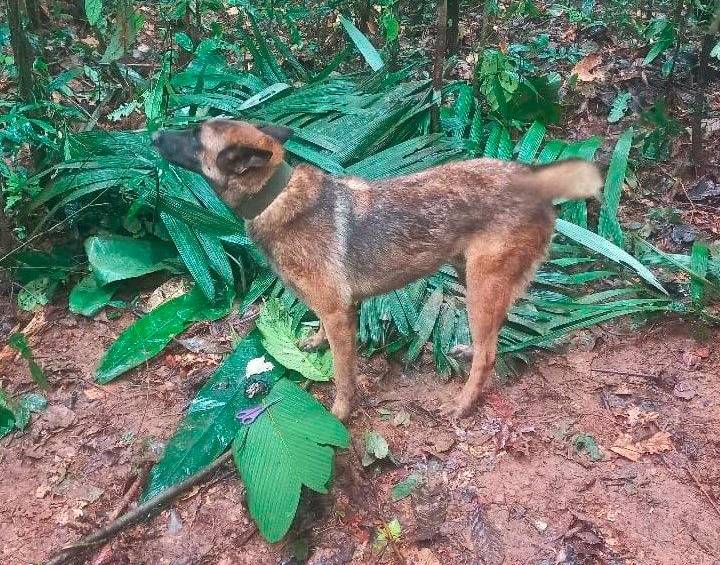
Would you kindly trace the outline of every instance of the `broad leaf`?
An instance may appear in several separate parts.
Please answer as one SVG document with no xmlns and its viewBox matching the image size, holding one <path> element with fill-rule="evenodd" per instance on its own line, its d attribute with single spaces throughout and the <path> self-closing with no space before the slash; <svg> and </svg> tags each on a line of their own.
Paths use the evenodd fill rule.
<svg viewBox="0 0 720 565">
<path fill-rule="evenodd" d="M 85 11 L 88 22 L 91 26 L 97 25 L 100 21 L 102 10 L 102 0 L 85 0 Z"/>
<path fill-rule="evenodd" d="M 94 315 L 111 302 L 113 294 L 117 291 L 116 285 L 110 285 L 102 287 L 98 286 L 96 277 L 91 273 L 79 281 L 72 289 L 69 296 L 69 310 L 74 313 L 90 317 Z"/>
<path fill-rule="evenodd" d="M 239 343 L 235 350 L 212 375 L 197 394 L 174 435 L 168 442 L 162 458 L 152 470 L 141 500 L 145 501 L 159 494 L 166 489 L 182 481 L 211 463 L 229 446 L 241 426 L 236 417 L 238 411 L 249 406 L 252 402 L 244 395 L 248 379 L 246 375 L 248 363 L 255 359 L 263 357 L 266 353 L 261 344 L 261 334 L 254 330 Z M 277 365 L 270 371 L 261 375 L 251 375 L 255 379 L 262 377 L 269 389 L 285 370 L 282 366 Z"/>
<path fill-rule="evenodd" d="M 96 372 L 96 380 L 100 383 L 106 383 L 156 355 L 176 336 L 183 332 L 193 321 L 213 320 L 226 316 L 232 306 L 233 294 L 229 289 L 214 302 L 208 301 L 197 285 L 191 292 L 162 304 L 135 322 L 121 333 L 102 358 Z"/>
<path fill-rule="evenodd" d="M 286 367 L 299 373 L 306 378 L 315 381 L 329 381 L 333 376 L 332 363 L 332 355 L 328 349 L 321 353 L 313 352 L 309 353 L 301 351 L 297 344 L 298 338 L 293 328 L 293 320 L 277 299 L 270 299 L 266 303 L 257 321 L 257 327 L 263 336 L 263 345 L 272 356 Z"/>
<path fill-rule="evenodd" d="M 94 236 L 87 239 L 85 243 L 85 248 L 89 262 L 93 269 L 93 274 L 99 286 L 104 286 L 115 281 L 138 277 L 164 269 L 172 269 L 177 257 L 177 251 L 170 245 L 156 239 L 135 239 L 114 235 Z"/>
<path fill-rule="evenodd" d="M 262 401 L 266 409 L 253 424 L 241 427 L 233 444 L 235 461 L 246 488 L 249 511 L 264 538 L 271 542 L 279 541 L 290 528 L 297 509 L 302 485 L 321 493 L 327 492 L 327 485 L 332 473 L 333 447 L 348 447 L 350 435 L 340 421 L 331 414 L 311 395 L 289 380 L 280 379 Z"/>
</svg>

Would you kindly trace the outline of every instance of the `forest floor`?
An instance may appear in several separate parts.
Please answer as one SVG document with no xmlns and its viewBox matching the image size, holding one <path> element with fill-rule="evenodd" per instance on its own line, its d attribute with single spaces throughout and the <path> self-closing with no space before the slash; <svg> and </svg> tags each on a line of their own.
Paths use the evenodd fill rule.
<svg viewBox="0 0 720 565">
<path fill-rule="evenodd" d="M 552 565 L 561 563 L 718 564 L 720 556 L 720 333 L 666 320 L 636 331 L 622 324 L 578 334 L 563 351 L 535 356 L 523 374 L 507 383 L 494 382 L 475 414 L 455 425 L 435 414 L 437 405 L 458 392 L 461 381 L 439 382 L 429 362 L 410 372 L 380 357 L 362 360 L 358 405 L 349 424 L 355 447 L 338 455 L 335 481 L 329 496 L 306 498 L 287 542 L 269 546 L 257 535 L 244 506 L 242 485 L 229 467 L 190 491 L 158 516 L 113 540 L 106 563 L 202 564 L 293 563 L 291 556 L 303 542 L 309 544 L 312 564 L 368 563 L 459 564 L 467 563 Z M 178 342 L 146 366 L 103 388 L 93 384 L 93 369 L 105 349 L 131 320 L 130 313 L 113 320 L 100 313 L 93 321 L 67 313 L 64 307 L 50 306 L 35 314 L 37 331 L 31 340 L 34 352 L 52 379 L 48 410 L 34 418 L 28 432 L 0 439 L 0 564 L 40 563 L 58 548 L 103 525 L 122 498 L 135 469 L 154 456 L 173 432 L 193 394 L 229 347 L 230 335 L 246 332 L 250 323 L 236 318 L 195 327 L 193 336 L 209 353 L 192 353 Z M 397 463 L 364 468 L 359 459 L 365 431 L 374 430 L 386 437 Z M 26 363 L 9 356 L 0 370 L 17 392 L 32 388 Z M 391 486 L 415 471 L 425 474 L 428 483 L 403 500 L 392 502 Z M 380 524 L 396 518 L 402 527 L 401 540 L 385 549 L 372 547 Z M 332 397 L 331 385 L 313 389 L 327 405 Z M 4 329 L 17 321 L 5 314 Z"/>
</svg>

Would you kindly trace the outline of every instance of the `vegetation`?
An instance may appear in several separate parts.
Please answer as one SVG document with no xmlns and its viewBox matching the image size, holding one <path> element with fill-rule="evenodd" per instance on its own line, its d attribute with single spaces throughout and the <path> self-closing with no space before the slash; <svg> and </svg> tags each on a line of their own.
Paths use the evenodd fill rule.
<svg viewBox="0 0 720 565">
<path fill-rule="evenodd" d="M 701 179 L 713 166 L 703 131 L 712 115 L 707 88 L 718 73 L 720 4 L 711 0 L 646 3 L 589 2 L 542 5 L 531 0 L 407 4 L 393 0 L 376 3 L 332 1 L 251 3 L 240 0 L 87 1 L 41 7 L 30 1 L 7 0 L 7 24 L 0 25 L 0 76 L 9 87 L 0 87 L 0 179 L 0 262 L 21 309 L 34 310 L 68 295 L 69 310 L 85 317 L 130 308 L 149 277 L 184 275 L 195 287 L 138 318 L 108 350 L 97 369 L 97 383 L 107 383 L 156 355 L 192 324 L 264 303 L 257 327 L 202 387 L 145 489 L 145 501 L 202 469 L 230 447 L 249 495 L 249 509 L 267 540 L 279 540 L 290 527 L 303 485 L 323 493 L 331 474 L 332 448 L 348 446 L 347 431 L 298 385 L 331 379 L 330 354 L 304 354 L 293 343 L 313 322 L 313 314 L 276 278 L 235 217 L 200 176 L 165 163 L 151 147 L 150 134 L 160 128 L 182 127 L 219 115 L 291 126 L 296 134 L 286 145 L 291 163 L 307 162 L 334 174 L 380 178 L 406 174 L 452 160 L 481 156 L 543 164 L 573 157 L 609 163 L 602 203 L 562 202 L 551 252 L 526 296 L 513 309 L 500 335 L 498 373 L 506 375 L 535 348 L 550 348 L 576 330 L 628 315 L 638 322 L 667 312 L 705 323 L 718 321 L 711 302 L 720 282 L 720 249 L 697 238 L 690 249 L 665 251 L 620 213 L 626 187 L 638 187 L 638 176 L 662 168 L 678 154 L 676 146 L 689 143 L 691 160 L 679 174 Z M 431 352 L 438 375 L 459 374 L 464 368 L 449 352 L 470 341 L 463 287 L 453 269 L 447 266 L 432 276 L 360 305 L 359 338 L 365 352 L 399 356 L 408 364 Z M 652 97 L 620 84 L 608 97 L 593 89 L 612 55 L 600 52 L 590 39 L 604 33 L 626 43 L 640 59 L 623 67 L 650 82 Z M 43 408 L 40 395 L 14 399 L 0 390 L 0 436 L 25 427 L 32 411 Z M 574 110 L 606 97 L 603 126 L 587 133 L 573 129 Z M 520 22 L 537 31 L 553 17 L 565 25 L 566 39 L 540 31 L 521 38 L 502 31 Z M 250 426 L 234 417 L 254 404 L 245 389 L 252 382 L 263 382 L 262 409 Z M 45 378 L 24 339 L 14 339 L 41 388 Z M 273 361 L 259 374 L 249 369 L 258 357 Z M 690 92 L 679 84 L 692 80 Z"/>
</svg>

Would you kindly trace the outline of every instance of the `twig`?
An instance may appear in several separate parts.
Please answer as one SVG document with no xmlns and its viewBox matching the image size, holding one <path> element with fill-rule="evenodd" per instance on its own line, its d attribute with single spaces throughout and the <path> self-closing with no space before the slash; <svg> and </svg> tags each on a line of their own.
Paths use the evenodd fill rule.
<svg viewBox="0 0 720 565">
<path fill-rule="evenodd" d="M 406 565 L 407 561 L 397 545 L 387 526 L 387 520 L 384 515 L 378 498 L 372 484 L 370 483 L 366 491 L 370 493 L 373 498 L 375 505 L 377 514 L 377 518 L 380 522 L 387 540 L 393 551 L 399 563 Z M 357 448 L 354 442 L 350 441 L 350 445 L 358 462 L 362 465 L 362 459 L 358 452 Z"/>
<path fill-rule="evenodd" d="M 82 538 L 75 543 L 66 546 L 58 551 L 45 565 L 60 565 L 69 563 L 75 554 L 82 550 L 104 542 L 133 525 L 141 521 L 146 520 L 159 512 L 169 502 L 196 484 L 201 482 L 232 458 L 232 450 L 228 450 L 212 463 L 202 470 L 176 485 L 167 489 L 160 494 L 115 520 L 103 528 Z"/>
<path fill-rule="evenodd" d="M 127 491 L 111 514 L 109 515 L 108 519 L 111 523 L 118 518 L 136 496 L 144 484 L 149 473 L 150 466 L 149 462 L 145 462 L 141 467 L 135 480 Z M 112 552 L 112 545 L 108 544 L 101 548 L 96 557 L 93 561 L 91 565 L 100 565 L 108 560 Z"/>
<path fill-rule="evenodd" d="M 658 376 L 650 374 L 628 371 L 624 371 L 608 369 L 591 368 L 592 371 L 597 372 L 616 375 L 629 376 L 643 378 L 656 381 L 660 378 Z"/>
<path fill-rule="evenodd" d="M 693 480 L 698 489 L 708 501 L 711 505 L 719 517 L 720 515 L 720 508 L 717 504 L 705 489 L 697 477 L 686 463 L 683 468 L 687 473 Z"/>
</svg>

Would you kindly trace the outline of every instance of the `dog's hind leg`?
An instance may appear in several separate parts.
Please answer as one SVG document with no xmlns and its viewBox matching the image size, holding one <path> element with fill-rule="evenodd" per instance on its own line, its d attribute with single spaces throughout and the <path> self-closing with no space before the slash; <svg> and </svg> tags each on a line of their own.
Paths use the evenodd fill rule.
<svg viewBox="0 0 720 565">
<path fill-rule="evenodd" d="M 513 301 L 520 294 L 531 277 L 535 267 L 544 254 L 549 235 L 545 229 L 530 229 L 525 233 L 499 238 L 477 238 L 467 250 L 467 305 L 472 341 L 472 364 L 468 380 L 456 401 L 455 416 L 465 415 L 478 400 L 493 369 L 496 353 L 498 334 Z"/>
</svg>

